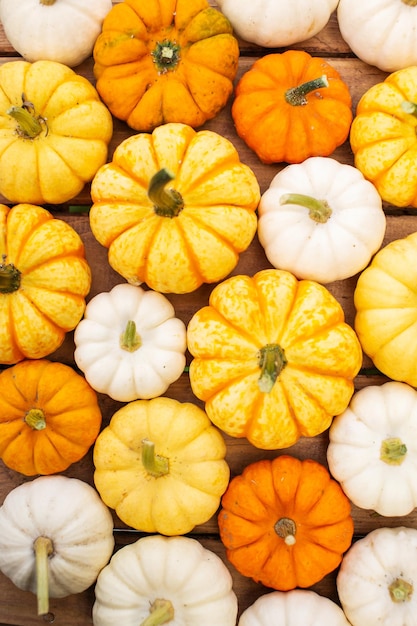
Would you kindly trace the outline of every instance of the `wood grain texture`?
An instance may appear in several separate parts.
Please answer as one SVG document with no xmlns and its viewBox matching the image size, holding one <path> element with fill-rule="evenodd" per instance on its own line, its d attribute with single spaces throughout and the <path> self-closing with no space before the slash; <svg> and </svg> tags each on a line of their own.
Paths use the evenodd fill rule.
<svg viewBox="0 0 417 626">
<path fill-rule="evenodd" d="M 361 95 L 372 85 L 384 79 L 386 74 L 362 62 L 353 55 L 341 37 L 334 14 L 325 29 L 315 37 L 294 47 L 305 50 L 316 56 L 322 56 L 338 70 L 350 89 L 355 107 Z M 98 244 L 91 233 L 87 215 L 75 215 L 70 213 L 67 206 L 49 207 L 57 217 L 70 223 L 80 234 L 85 244 L 87 259 L 92 269 L 93 282 L 89 298 L 124 281 L 108 266 L 106 250 Z M 49 622 L 36 615 L 36 602 L 33 594 L 19 590 L 4 576 L 0 573 L 0 626 L 33 626 Z M 219 555 L 229 568 L 234 580 L 234 589 L 239 598 L 239 614 L 260 595 L 269 590 L 238 574 L 227 562 L 218 534 L 216 516 L 193 531 L 192 536 L 198 538 L 202 544 Z M 204 125 L 231 140 L 238 150 L 241 160 L 249 165 L 257 176 L 262 192 L 266 190 L 273 177 L 285 164 L 264 165 L 236 135 L 230 113 L 230 102 L 216 118 Z M 92 624 L 91 610 L 94 599 L 94 590 L 92 586 L 84 593 L 51 602 L 51 619 L 56 626 L 86 626 Z M 241 472 L 247 464 L 262 458 L 274 458 L 280 451 L 267 452 L 254 448 L 246 440 L 234 439 L 226 436 L 228 462 L 233 476 Z M 355 539 L 382 525 L 389 526 L 404 525 L 417 527 L 417 515 L 416 511 L 403 518 L 381 518 L 372 511 L 360 510 L 353 506 L 352 511 L 355 523 Z M 401 210 L 385 205 L 387 228 L 384 244 L 415 231 L 417 227 L 417 213 L 409 208 Z M 169 295 L 178 317 L 187 323 L 196 310 L 207 303 L 212 286 L 206 285 L 186 296 Z M 303 439 L 284 452 L 303 458 L 312 458 L 326 465 L 326 452 L 328 437 L 327 432 L 312 439 Z M 251 274 L 270 266 L 256 237 L 251 246 L 242 256 L 234 274 Z M 347 323 L 354 324 L 353 294 L 357 277 L 328 285 L 329 289 L 343 306 Z M 271 52 L 241 41 L 241 55 L 237 79 L 250 68 L 255 59 Z M 0 463 L 0 505 L 11 489 L 27 480 Z M 191 392 L 188 376 L 185 372 L 180 379 L 170 387 L 165 395 L 184 401 L 190 401 L 202 405 Z M 382 384 L 386 379 L 375 371 L 371 362 L 365 356 L 362 370 L 355 382 L 356 389 L 375 384 Z M 84 459 L 70 467 L 65 474 L 93 484 L 93 470 L 91 450 Z M 139 538 L 142 534 L 128 528 L 114 515 L 116 544 L 118 548 Z M 49 358 L 74 365 L 73 353 L 74 349 L 73 336 L 69 333 L 63 345 Z M 337 602 L 334 572 L 312 588 Z M 108 158 L 120 142 L 134 132 L 123 123 L 114 119 L 114 133 Z M 103 416 L 103 427 L 108 424 L 114 412 L 122 405 L 101 394 L 99 398 Z M 0 27 L 0 64 L 18 59 Z M 354 164 L 348 141 L 331 156 L 344 163 Z M 89 205 L 91 201 L 88 186 L 69 204 L 74 205 Z M 93 81 L 93 62 L 89 59 L 75 70 Z M 8 203 L 0 195 L 0 202 Z"/>
</svg>

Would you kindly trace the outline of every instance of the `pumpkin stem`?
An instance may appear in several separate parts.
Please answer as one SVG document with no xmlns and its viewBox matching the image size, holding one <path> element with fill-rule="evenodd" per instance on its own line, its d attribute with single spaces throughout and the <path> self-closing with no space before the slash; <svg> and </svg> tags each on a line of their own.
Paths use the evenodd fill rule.
<svg viewBox="0 0 417 626">
<path fill-rule="evenodd" d="M 409 6 L 413 7 L 417 6 L 417 0 L 402 0 L 403 3 Z"/>
<path fill-rule="evenodd" d="M 306 95 L 311 92 L 321 88 L 329 86 L 328 80 L 326 74 L 320 77 L 304 83 L 296 87 L 289 88 L 285 93 L 285 99 L 287 103 L 293 106 L 301 106 L 307 104 L 307 100 Z"/>
<path fill-rule="evenodd" d="M 46 6 L 53 6 L 51 5 L 55 4 L 56 0 L 40 0 L 40 4 Z"/>
<path fill-rule="evenodd" d="M 281 195 L 280 199 L 280 204 L 295 204 L 309 209 L 309 215 L 312 220 L 321 223 L 326 223 L 332 214 L 332 210 L 326 200 L 319 200 L 313 197 L 307 195 L 294 193 L 289 193 Z"/>
<path fill-rule="evenodd" d="M 42 430 L 46 428 L 46 421 L 44 413 L 41 409 L 35 408 L 31 408 L 26 414 L 24 420 L 26 424 L 30 427 L 35 430 Z"/>
<path fill-rule="evenodd" d="M 390 584 L 388 588 L 391 599 L 394 603 L 398 603 L 408 601 L 410 601 L 413 591 L 413 585 L 409 583 L 403 579 L 397 578 Z"/>
<path fill-rule="evenodd" d="M 274 384 L 279 375 L 287 363 L 284 351 L 278 344 L 267 344 L 260 350 L 259 361 L 259 366 L 261 370 L 261 374 L 258 380 L 258 385 L 261 391 L 268 393 L 271 391 Z"/>
<path fill-rule="evenodd" d="M 21 276 L 21 272 L 12 264 L 6 263 L 6 255 L 3 255 L 2 259 L 2 263 L 0 265 L 0 292 L 5 294 L 13 292 L 18 290 L 20 286 Z"/>
<path fill-rule="evenodd" d="M 7 114 L 17 121 L 17 128 L 16 130 L 17 134 L 27 139 L 34 139 L 41 133 L 44 127 L 46 127 L 46 133 L 49 131 L 46 123 L 46 119 L 36 114 L 34 106 L 31 102 L 26 101 L 23 93 L 22 96 L 22 106 L 13 106 L 7 110 Z"/>
<path fill-rule="evenodd" d="M 155 454 L 155 443 L 147 439 L 142 439 L 142 463 L 146 471 L 153 477 L 158 478 L 169 473 L 169 458 Z"/>
<path fill-rule="evenodd" d="M 417 103 L 416 103 L 409 101 L 403 101 L 401 104 L 402 109 L 407 113 L 413 115 L 417 118 Z M 415 0 L 415 4 L 417 5 L 417 0 Z"/>
<path fill-rule="evenodd" d="M 283 517 L 278 520 L 274 525 L 274 529 L 278 536 L 284 539 L 284 542 L 289 546 L 294 545 L 296 542 L 295 534 L 296 536 L 296 525 L 294 521 L 289 518 Z"/>
<path fill-rule="evenodd" d="M 148 617 L 139 625 L 141 626 L 160 626 L 169 622 L 174 619 L 174 608 L 171 601 L 162 599 L 156 599 L 153 603 L 150 608 L 150 613 Z"/>
<path fill-rule="evenodd" d="M 384 462 L 390 465 L 400 465 L 405 459 L 407 453 L 407 449 L 406 445 L 402 442 L 400 438 L 392 437 L 393 438 L 388 438 L 382 441 L 380 451 L 380 459 Z"/>
<path fill-rule="evenodd" d="M 136 331 L 136 325 L 133 320 L 129 320 L 126 325 L 126 327 L 120 338 L 120 347 L 124 350 L 129 352 L 133 352 L 140 348 L 142 344 L 141 337 Z"/>
<path fill-rule="evenodd" d="M 155 47 L 151 54 L 153 60 L 159 73 L 165 73 L 170 70 L 174 70 L 178 65 L 180 60 L 180 46 L 174 42 L 169 40 L 165 40 L 161 42 L 157 42 Z"/>
<path fill-rule="evenodd" d="M 181 194 L 173 188 L 166 189 L 166 184 L 175 178 L 174 174 L 164 167 L 154 175 L 149 183 L 148 194 L 149 199 L 153 202 L 155 213 L 160 216 L 172 218 L 178 216 L 184 206 L 183 200 Z"/>
<path fill-rule="evenodd" d="M 40 536 L 34 541 L 36 575 L 37 593 L 37 603 L 38 615 L 46 615 L 49 611 L 49 571 L 48 558 L 53 552 L 53 545 L 51 540 L 47 537 Z"/>
</svg>

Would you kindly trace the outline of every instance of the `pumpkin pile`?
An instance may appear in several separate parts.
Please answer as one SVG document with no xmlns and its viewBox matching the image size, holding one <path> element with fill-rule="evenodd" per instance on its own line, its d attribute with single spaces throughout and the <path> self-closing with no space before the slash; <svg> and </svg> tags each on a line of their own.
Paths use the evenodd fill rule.
<svg viewBox="0 0 417 626">
<path fill-rule="evenodd" d="M 374 1 L 367 22 L 357 0 L 256 0 L 246 4 L 231 0 L 134 0 L 61 3 L 55 0 L 0 0 L 0 21 L 20 59 L 0 65 L 0 283 L 0 459 L 12 483 L 0 507 L 0 570 L 18 587 L 37 595 L 37 614 L 49 620 L 49 600 L 93 589 L 92 619 L 95 626 L 185 624 L 237 626 L 317 625 L 327 620 L 336 626 L 376 626 L 400 608 L 403 626 L 414 626 L 417 607 L 417 530 L 402 523 L 386 524 L 354 542 L 356 510 L 396 521 L 417 509 L 417 446 L 417 233 L 392 239 L 385 211 L 417 207 L 417 50 L 399 52 L 375 38 L 367 41 L 360 29 L 378 14 Z M 335 11 L 342 36 L 361 62 L 391 73 L 361 94 L 354 112 L 351 87 L 332 63 L 295 46 L 323 30 Z M 240 608 L 233 583 L 248 579 L 268 593 Z M 417 0 L 401 0 L 395 27 L 402 34 L 416 16 Z M 244 42 L 259 47 L 259 57 L 247 66 L 238 64 Z M 337 603 L 315 592 L 329 575 L 335 580 Z M 389 380 L 376 386 L 357 378 L 368 366 Z M 71 203 L 80 204 L 87 197 L 88 216 L 61 214 Z M 346 317 L 341 283 L 352 293 L 353 318 Z M 134 539 L 115 552 L 115 529 Z M 353 164 L 343 163 L 336 150 L 347 144 Z M 215 551 L 207 531 L 213 527 L 220 541 Z M 370 599 L 365 606 L 356 595 L 363 586 Z"/>
</svg>

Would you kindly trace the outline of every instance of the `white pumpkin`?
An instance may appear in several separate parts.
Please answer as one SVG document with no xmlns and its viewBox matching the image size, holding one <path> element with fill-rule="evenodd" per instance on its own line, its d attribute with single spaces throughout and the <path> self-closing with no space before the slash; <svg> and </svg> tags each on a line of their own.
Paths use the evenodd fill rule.
<svg viewBox="0 0 417 626">
<path fill-rule="evenodd" d="M 160 293 L 151 290 L 146 291 L 140 287 L 121 282 L 108 292 L 100 293 L 91 299 L 86 306 L 84 318 L 78 325 L 74 334 L 75 350 L 74 357 L 76 363 L 93 389 L 106 394 L 118 401 L 127 402 L 137 399 L 149 399 L 162 395 L 172 383 L 180 377 L 186 364 L 186 328 L 184 323 L 175 316 L 174 308 L 168 299 Z"/>
<path fill-rule="evenodd" d="M 338 22 L 342 37 L 359 59 L 386 72 L 392 72 L 417 64 L 417 0 L 352 0 L 340 0 L 337 11 Z"/>
<path fill-rule="evenodd" d="M 0 508 L 0 569 L 18 588 L 38 594 L 38 614 L 48 613 L 49 597 L 59 598 L 82 592 L 94 583 L 100 570 L 109 562 L 114 546 L 112 514 L 101 500 L 94 488 L 80 480 L 59 475 L 40 477 L 32 481 L 23 483 L 9 492 Z"/>
<path fill-rule="evenodd" d="M 109 563 L 99 574 L 95 590 L 96 599 L 93 608 L 93 626 L 113 626 L 117 625 L 130 626 L 168 624 L 172 626 L 196 625 L 201 626 L 235 626 L 237 615 L 237 599 L 232 587 L 232 578 L 228 569 L 217 555 L 202 546 L 197 540 L 186 537 L 163 537 L 159 535 L 148 535 L 118 550 Z"/>
<path fill-rule="evenodd" d="M 337 589 L 340 602 L 346 616 L 352 626 L 416 626 L 417 614 L 417 529 L 404 527 L 388 528 L 382 527 L 371 532 L 363 538 L 356 541 L 344 556 L 337 577 Z"/>
<path fill-rule="evenodd" d="M 386 221 L 381 199 L 375 187 L 353 166 L 341 163 L 330 157 L 311 157 L 301 163 L 288 165 L 275 175 L 269 187 L 262 195 L 258 209 L 258 237 L 268 259 L 275 268 L 289 271 L 301 279 L 314 280 L 323 284 L 353 276 L 367 266 L 372 256 L 381 247 L 386 229 Z"/>
<path fill-rule="evenodd" d="M 103 20 L 112 7 L 112 0 L 0 0 L 0 17 L 6 37 L 15 49 L 26 61 L 49 60 L 60 62 L 70 67 L 78 65 L 92 54 L 94 43 L 101 31 Z"/>
<path fill-rule="evenodd" d="M 236 34 L 244 40 L 266 47 L 284 47 L 311 38 L 321 31 L 326 25 L 337 6 L 339 0 L 217 0 L 217 5 L 230 21 Z"/>
<path fill-rule="evenodd" d="M 401 516 L 409 514 L 417 505 L 417 391 L 404 383 L 391 381 L 379 386 L 368 386 L 355 393 L 349 406 L 345 411 L 334 419 L 329 431 L 329 442 L 327 456 L 330 471 L 353 503 L 360 508 L 371 509 L 384 516 Z"/>
<path fill-rule="evenodd" d="M 287 592 L 275 591 L 261 596 L 243 612 L 237 626 L 324 626 L 328 624 L 332 626 L 350 626 L 341 608 L 333 601 L 311 590 L 295 589 Z"/>
</svg>

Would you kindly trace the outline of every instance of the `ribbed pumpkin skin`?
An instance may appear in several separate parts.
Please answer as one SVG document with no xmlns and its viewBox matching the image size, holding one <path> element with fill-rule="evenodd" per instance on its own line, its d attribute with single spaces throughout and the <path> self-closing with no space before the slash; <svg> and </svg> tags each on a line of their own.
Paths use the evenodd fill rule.
<svg viewBox="0 0 417 626">
<path fill-rule="evenodd" d="M 239 55 L 239 47 L 228 19 L 219 11 L 210 6 L 206 0 L 127 0 L 115 5 L 104 20 L 102 32 L 97 39 L 94 48 L 94 71 L 97 81 L 97 90 L 114 116 L 127 122 L 129 126 L 140 131 L 150 131 L 162 124 L 170 122 L 181 122 L 197 127 L 216 115 L 225 105 L 233 90 L 233 81 L 236 75 Z"/>
<path fill-rule="evenodd" d="M 26 358 L 42 358 L 54 352 L 63 342 L 67 333 L 75 328 L 84 313 L 86 296 L 89 292 L 91 284 L 91 270 L 85 258 L 84 245 L 79 235 L 68 223 L 56 218 L 41 206 L 20 204 L 11 208 L 0 204 L 0 255 L 4 260 L 0 267 L 0 364 L 14 364 Z M 13 287 L 6 276 L 11 264 L 20 272 L 18 284 Z"/>
<path fill-rule="evenodd" d="M 218 519 L 221 539 L 225 546 L 227 558 L 241 574 L 274 589 L 286 591 L 299 587 L 308 587 L 319 581 L 338 566 L 344 553 L 351 545 L 353 530 L 350 503 L 337 482 L 331 478 L 326 468 L 315 461 L 309 459 L 301 461 L 292 456 L 282 455 L 271 461 L 265 460 L 258 461 L 246 467 L 242 474 L 232 479 L 222 499 L 222 507 Z M 294 534 L 286 534 L 288 526 L 281 524 L 286 519 L 294 523 Z"/>
<path fill-rule="evenodd" d="M 351 99 L 349 90 L 337 70 L 324 60 L 302 51 L 289 50 L 281 54 L 276 53 L 263 56 L 244 74 L 237 85 L 232 110 L 232 116 L 239 135 L 264 163 L 300 163 L 311 156 L 328 156 L 347 139 L 352 120 Z M 294 105 L 286 101 L 286 91 L 320 78 L 324 73 L 328 80 L 328 87 L 317 88 L 306 94 L 301 104 Z"/>
<path fill-rule="evenodd" d="M 0 375 L 0 456 L 5 464 L 12 469 L 28 476 L 39 474 L 47 475 L 62 472 L 85 455 L 99 433 L 102 418 L 96 394 L 83 377 L 70 367 L 61 363 L 40 359 L 24 361 L 4 370 Z M 42 429 L 38 429 L 27 421 L 30 414 L 36 411 L 41 413 L 46 424 Z"/>
</svg>

